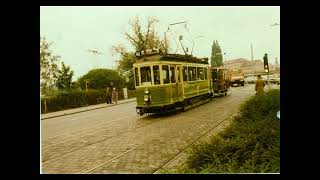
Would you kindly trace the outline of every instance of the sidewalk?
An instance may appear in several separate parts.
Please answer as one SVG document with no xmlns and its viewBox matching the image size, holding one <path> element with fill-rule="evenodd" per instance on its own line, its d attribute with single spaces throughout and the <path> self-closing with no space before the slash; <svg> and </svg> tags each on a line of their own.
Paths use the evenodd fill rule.
<svg viewBox="0 0 320 180">
<path fill-rule="evenodd" d="M 131 102 L 136 101 L 136 98 L 130 98 L 132 99 L 119 100 L 117 104 L 109 104 L 105 103 L 96 105 L 94 105 L 83 107 L 71 109 L 60 111 L 43 114 L 41 114 L 41 120 L 57 117 L 66 115 L 78 113 L 92 110 L 97 109 L 108 107 Z"/>
</svg>

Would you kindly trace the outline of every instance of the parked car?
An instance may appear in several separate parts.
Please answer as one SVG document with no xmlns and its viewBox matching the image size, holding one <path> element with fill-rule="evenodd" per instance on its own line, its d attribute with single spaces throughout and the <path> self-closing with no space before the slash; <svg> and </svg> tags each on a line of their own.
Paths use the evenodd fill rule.
<svg viewBox="0 0 320 180">
<path fill-rule="evenodd" d="M 280 75 L 278 74 L 271 74 L 273 75 L 269 75 L 269 79 L 270 83 L 277 84 L 279 85 L 280 83 Z M 267 83 L 268 85 L 268 75 L 262 75 L 261 78 L 262 76 L 262 80 L 264 80 L 266 85 Z"/>
<path fill-rule="evenodd" d="M 245 83 L 252 84 L 254 84 L 256 81 L 257 77 L 253 75 L 251 76 L 247 76 L 245 79 Z"/>
<path fill-rule="evenodd" d="M 277 83 L 277 79 L 278 79 L 276 74 L 272 74 L 274 75 L 269 75 L 269 79 L 270 83 L 276 84 Z"/>
</svg>

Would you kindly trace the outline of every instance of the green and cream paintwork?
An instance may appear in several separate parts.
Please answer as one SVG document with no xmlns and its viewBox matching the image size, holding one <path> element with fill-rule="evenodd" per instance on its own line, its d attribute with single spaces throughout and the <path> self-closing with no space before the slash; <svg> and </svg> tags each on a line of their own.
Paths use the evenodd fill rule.
<svg viewBox="0 0 320 180">
<path fill-rule="evenodd" d="M 147 107 L 172 105 L 178 102 L 182 102 L 190 98 L 206 94 L 211 94 L 213 93 L 210 82 L 211 79 L 211 75 L 208 64 L 189 63 L 170 60 L 160 60 L 161 55 L 152 55 L 154 56 L 144 57 L 136 61 L 136 62 L 133 66 L 133 70 L 135 73 L 135 68 L 138 68 L 138 72 L 139 76 L 135 74 L 135 78 L 139 78 L 139 86 L 136 85 L 137 107 Z M 190 81 L 183 82 L 183 66 L 202 67 L 207 68 L 207 79 L 204 80 Z M 175 67 L 175 71 L 176 77 L 175 78 L 176 83 L 172 83 L 164 84 L 163 80 L 162 65 L 169 65 L 169 77 L 171 77 L 170 67 Z M 141 85 L 140 67 L 150 67 L 151 71 L 151 84 L 145 85 Z M 159 65 L 160 79 L 160 84 L 154 85 L 153 65 Z M 145 93 L 144 92 L 147 88 L 150 92 L 150 103 L 145 103 L 144 98 Z M 180 75 L 178 75 L 178 66 L 179 70 Z"/>
</svg>

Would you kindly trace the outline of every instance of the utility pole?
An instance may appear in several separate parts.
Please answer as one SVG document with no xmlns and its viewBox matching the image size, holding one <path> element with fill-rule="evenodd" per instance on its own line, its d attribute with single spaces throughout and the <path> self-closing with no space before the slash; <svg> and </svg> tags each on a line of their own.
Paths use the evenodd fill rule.
<svg viewBox="0 0 320 180">
<path fill-rule="evenodd" d="M 165 40 L 164 38 L 165 43 L 164 46 L 165 50 L 165 54 L 167 54 L 167 45 L 166 32 L 164 32 L 164 36 Z M 168 29 L 169 31 L 169 28 Z"/>
<path fill-rule="evenodd" d="M 251 45 L 251 61 L 253 61 L 253 53 L 252 42 Z"/>
</svg>

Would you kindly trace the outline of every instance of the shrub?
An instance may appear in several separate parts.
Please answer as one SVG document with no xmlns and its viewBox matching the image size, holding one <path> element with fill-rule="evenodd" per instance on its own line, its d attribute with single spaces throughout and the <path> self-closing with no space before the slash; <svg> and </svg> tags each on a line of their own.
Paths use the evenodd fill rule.
<svg viewBox="0 0 320 180">
<path fill-rule="evenodd" d="M 108 102 L 107 101 L 106 97 L 106 93 L 104 89 L 97 90 L 93 89 L 89 89 L 88 91 L 82 90 L 73 89 L 66 91 L 56 91 L 52 92 L 45 97 L 46 98 L 41 98 L 41 113 L 45 113 L 45 106 L 44 104 L 46 99 L 47 108 L 47 112 L 53 112 L 63 110 L 80 107 L 99 104 Z M 135 90 L 128 90 L 128 98 L 136 97 L 135 96 Z M 124 95 L 122 90 L 121 90 L 119 91 L 118 92 L 118 98 L 119 100 L 124 99 Z"/>
<path fill-rule="evenodd" d="M 211 139 L 207 142 L 194 146 L 187 161 L 188 168 L 184 170 L 180 170 L 180 172 L 214 173 L 257 173 L 262 172 L 266 173 L 271 172 L 273 173 L 280 172 L 280 121 L 277 119 L 276 114 L 280 109 L 280 90 L 271 90 L 263 96 L 254 97 L 249 100 L 242 106 L 240 115 L 235 118 L 227 129 Z"/>
</svg>

